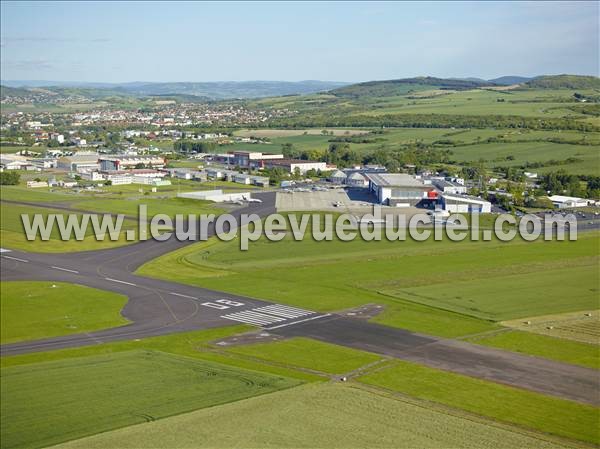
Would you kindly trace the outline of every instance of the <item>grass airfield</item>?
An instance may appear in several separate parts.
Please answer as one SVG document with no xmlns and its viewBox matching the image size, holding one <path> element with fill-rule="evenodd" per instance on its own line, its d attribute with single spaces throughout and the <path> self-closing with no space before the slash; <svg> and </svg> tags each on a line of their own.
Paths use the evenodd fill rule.
<svg viewBox="0 0 600 449">
<path fill-rule="evenodd" d="M 75 448 L 324 447 L 535 448 L 598 447 L 598 408 L 304 338 L 224 347 L 215 343 L 257 329 L 239 326 L 1 358 L 1 449 L 58 446 Z M 143 265 L 140 274 L 262 298 L 319 311 L 343 311 L 366 304 L 380 304 L 383 311 L 370 320 L 421 333 L 456 339 L 594 369 L 600 369 L 598 310 L 598 233 L 579 234 L 579 242 L 390 242 L 323 242 L 252 242 L 249 252 L 239 252 L 239 242 L 205 241 Z M 350 148 L 362 155 L 422 144 L 449 150 L 457 167 L 482 160 L 488 169 L 536 162 L 544 166 L 532 170 L 541 173 L 563 169 L 576 174 L 600 175 L 600 132 L 566 130 L 411 128 L 392 128 L 368 137 L 369 143 L 350 142 Z M 408 92 L 387 98 L 339 99 L 328 94 L 255 100 L 255 104 L 288 108 L 302 112 L 338 110 L 351 115 L 430 114 L 478 116 L 495 115 L 553 119 L 564 117 L 597 125 L 598 118 L 569 109 L 573 90 L 533 91 Z M 118 313 L 124 299 L 65 284 L 59 285 L 58 295 L 45 295 L 47 285 L 25 287 L 2 284 L 2 343 L 124 324 Z M 134 215 L 140 202 L 149 203 L 150 213 L 218 212 L 212 205 L 174 200 L 177 191 L 219 188 L 241 189 L 239 185 L 174 181 L 174 185 L 140 193 L 139 186 L 112 186 L 95 193 L 2 186 L 2 200 L 47 203 L 39 213 L 67 213 L 56 206 Z M 238 131 L 238 136 L 262 135 L 270 143 L 223 146 L 222 151 L 245 149 L 276 153 L 289 142 L 298 150 L 325 150 L 334 138 L 350 137 L 353 132 L 338 128 L 332 137 L 315 128 L 307 131 L 290 130 Z M 36 208 L 2 202 L 2 246 L 60 252 L 106 247 L 88 240 L 77 244 L 21 242 L 19 214 Z M 181 161 L 180 166 L 196 166 L 196 161 Z"/>
</svg>

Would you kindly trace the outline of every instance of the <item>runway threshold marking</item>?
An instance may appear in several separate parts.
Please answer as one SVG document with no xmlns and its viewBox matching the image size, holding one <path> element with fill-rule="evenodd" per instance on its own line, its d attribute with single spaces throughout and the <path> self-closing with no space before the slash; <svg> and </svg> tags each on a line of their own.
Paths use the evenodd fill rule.
<svg viewBox="0 0 600 449">
<path fill-rule="evenodd" d="M 174 292 L 170 292 L 171 295 L 173 295 L 185 298 L 192 299 L 196 300 L 199 299 L 199 298 L 192 296 L 187 295 Z"/>
<path fill-rule="evenodd" d="M 29 261 L 27 260 L 15 257 L 3 255 L 5 256 L 1 256 L 8 259 L 15 260 L 21 262 L 28 263 Z"/>
<path fill-rule="evenodd" d="M 267 328 L 263 328 L 266 330 L 272 330 L 301 323 L 310 321 L 326 317 L 331 316 L 331 314 L 323 314 L 325 315 L 320 315 L 308 318 L 301 320 L 291 322 Z"/>
<path fill-rule="evenodd" d="M 77 274 L 79 274 L 79 271 L 74 270 L 60 267 L 56 266 L 51 266 L 51 268 L 58 270 L 69 272 Z"/>
<path fill-rule="evenodd" d="M 278 323 L 285 322 L 292 319 L 296 319 L 305 316 L 315 314 L 314 311 L 307 310 L 294 307 L 277 304 L 270 305 L 257 308 L 244 310 L 222 316 L 222 318 L 255 325 L 262 326 L 262 327 Z M 281 324 L 275 327 L 283 326 Z"/>
<path fill-rule="evenodd" d="M 106 278 L 104 279 L 110 281 L 114 282 L 128 285 L 132 286 L 136 286 L 136 284 L 120 280 L 111 278 Z"/>
</svg>

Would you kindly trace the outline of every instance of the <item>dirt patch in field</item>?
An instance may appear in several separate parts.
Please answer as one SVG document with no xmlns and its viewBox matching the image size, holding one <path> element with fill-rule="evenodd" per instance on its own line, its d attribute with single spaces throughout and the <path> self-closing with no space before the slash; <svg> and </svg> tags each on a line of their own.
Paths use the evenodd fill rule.
<svg viewBox="0 0 600 449">
<path fill-rule="evenodd" d="M 338 314 L 349 318 L 361 319 L 366 320 L 373 318 L 381 313 L 385 310 L 385 306 L 378 304 L 374 304 L 370 303 L 362 306 L 338 312 Z"/>
<path fill-rule="evenodd" d="M 535 333 L 587 343 L 596 344 L 600 344 L 600 311 L 596 310 L 586 311 L 541 316 L 501 322 L 502 325 L 512 328 Z"/>
<path fill-rule="evenodd" d="M 266 343 L 278 341 L 285 339 L 285 337 L 278 335 L 271 334 L 265 331 L 257 331 L 238 335 L 222 339 L 213 342 L 211 343 L 215 345 L 221 347 L 226 347 L 244 345 L 259 343 Z"/>
</svg>

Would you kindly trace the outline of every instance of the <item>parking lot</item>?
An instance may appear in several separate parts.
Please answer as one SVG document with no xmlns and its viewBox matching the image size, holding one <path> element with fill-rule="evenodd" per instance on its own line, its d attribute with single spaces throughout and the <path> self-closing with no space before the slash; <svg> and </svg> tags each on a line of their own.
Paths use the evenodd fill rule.
<svg viewBox="0 0 600 449">
<path fill-rule="evenodd" d="M 341 188 L 312 190 L 310 187 L 292 190 L 288 189 L 277 192 L 276 206 L 278 212 L 288 212 L 292 211 L 296 212 L 307 211 L 326 211 L 342 213 L 346 213 L 359 216 L 373 212 L 373 206 L 378 205 L 375 200 L 375 197 L 369 194 L 367 189 L 363 188 L 355 188 L 345 189 Z M 399 208 L 382 206 L 382 214 L 403 214 L 409 217 L 417 213 L 425 213 L 427 209 L 422 209 L 414 207 Z"/>
</svg>

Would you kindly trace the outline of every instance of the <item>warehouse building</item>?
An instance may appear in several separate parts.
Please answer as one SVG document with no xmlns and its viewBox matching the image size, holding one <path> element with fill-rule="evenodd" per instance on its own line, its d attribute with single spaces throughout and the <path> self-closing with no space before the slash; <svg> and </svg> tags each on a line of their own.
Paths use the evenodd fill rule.
<svg viewBox="0 0 600 449">
<path fill-rule="evenodd" d="M 591 200 L 582 199 L 582 198 L 573 197 L 558 195 L 554 195 L 548 197 L 554 206 L 555 207 L 561 209 L 565 208 L 569 208 L 584 207 L 590 204 Z"/>
<path fill-rule="evenodd" d="M 284 154 L 277 154 L 257 152 L 245 151 L 235 151 L 233 154 L 233 164 L 240 167 L 245 168 L 255 168 L 259 169 L 264 167 L 264 162 L 268 160 L 277 160 L 284 159 Z"/>
<path fill-rule="evenodd" d="M 456 195 L 443 193 L 441 197 L 441 204 L 443 209 L 451 213 L 491 213 L 491 204 L 489 201 L 476 197 L 464 195 Z"/>
<path fill-rule="evenodd" d="M 139 166 L 157 168 L 163 168 L 165 165 L 165 159 L 156 155 L 137 155 L 133 156 L 123 155 L 115 155 L 113 156 L 102 156 L 98 158 L 98 161 L 102 170 L 114 170 L 133 169 Z"/>
<path fill-rule="evenodd" d="M 346 178 L 346 184 L 351 187 L 367 187 L 369 183 L 368 182 L 364 175 L 358 172 L 355 172 L 351 174 Z"/>
<path fill-rule="evenodd" d="M 98 155 L 97 153 L 88 153 L 80 152 L 70 156 L 66 156 L 62 157 L 57 160 L 57 168 L 63 170 L 74 172 L 79 172 L 92 170 L 96 170 L 99 168 Z"/>
<path fill-rule="evenodd" d="M 443 193 L 453 194 L 458 195 L 467 194 L 467 188 L 463 183 L 462 185 L 458 183 L 447 180 L 442 178 L 438 179 L 433 177 L 431 180 L 433 185 L 437 188 Z"/>
<path fill-rule="evenodd" d="M 329 169 L 326 162 L 304 160 L 292 159 L 273 159 L 263 161 L 264 168 L 282 168 L 290 173 L 295 173 L 297 169 L 301 174 L 305 174 L 309 170 L 325 171 Z"/>
<path fill-rule="evenodd" d="M 347 176 L 345 173 L 339 170 L 334 170 L 329 176 L 328 180 L 333 183 L 336 184 L 343 184 L 346 182 Z"/>
<path fill-rule="evenodd" d="M 431 185 L 424 184 L 423 180 L 417 179 L 413 175 L 403 174 L 374 173 L 366 173 L 365 176 L 368 181 L 368 185 L 369 191 L 375 195 L 379 203 L 391 206 L 400 207 L 405 207 L 414 206 L 423 201 L 437 198 L 437 193 Z"/>
<path fill-rule="evenodd" d="M 233 182 L 248 185 L 254 185 L 262 187 L 267 187 L 269 184 L 269 178 L 267 177 L 257 176 L 239 173 L 233 175 Z"/>
</svg>

